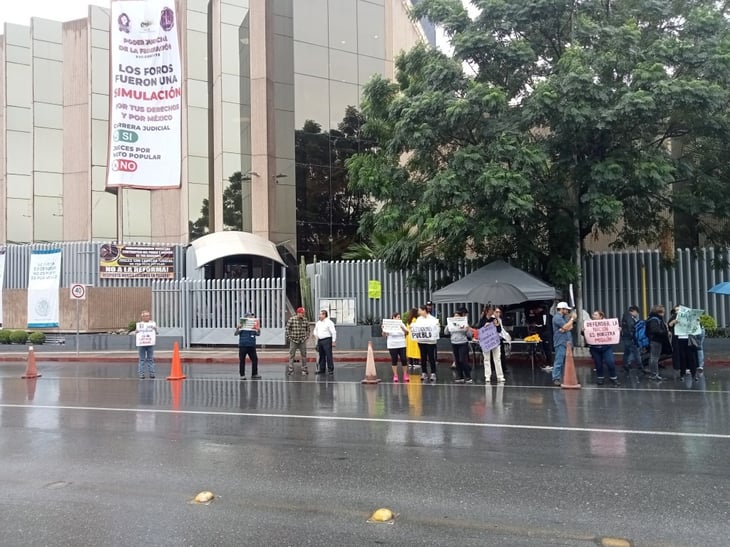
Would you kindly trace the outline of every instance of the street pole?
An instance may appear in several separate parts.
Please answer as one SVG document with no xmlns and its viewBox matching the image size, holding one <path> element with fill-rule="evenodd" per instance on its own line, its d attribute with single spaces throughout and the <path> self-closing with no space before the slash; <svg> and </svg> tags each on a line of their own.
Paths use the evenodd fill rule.
<svg viewBox="0 0 730 547">
<path fill-rule="evenodd" d="M 79 353 L 79 347 L 80 325 L 80 300 L 76 298 L 76 341 L 75 339 L 76 354 L 78 357 Z"/>
</svg>

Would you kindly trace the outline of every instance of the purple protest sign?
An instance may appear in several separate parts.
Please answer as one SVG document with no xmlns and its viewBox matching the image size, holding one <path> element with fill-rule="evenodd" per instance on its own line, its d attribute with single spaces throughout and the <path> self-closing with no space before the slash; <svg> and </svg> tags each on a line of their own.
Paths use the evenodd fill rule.
<svg viewBox="0 0 730 547">
<path fill-rule="evenodd" d="M 501 340 L 495 325 L 490 323 L 479 329 L 478 334 L 478 338 L 480 346 L 483 352 L 487 352 L 500 346 Z"/>
</svg>

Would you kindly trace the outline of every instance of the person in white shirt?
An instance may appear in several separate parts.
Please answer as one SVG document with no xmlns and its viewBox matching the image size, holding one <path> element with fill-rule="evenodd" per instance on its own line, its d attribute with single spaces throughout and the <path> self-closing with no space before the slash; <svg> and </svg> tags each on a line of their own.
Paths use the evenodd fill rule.
<svg viewBox="0 0 730 547">
<path fill-rule="evenodd" d="M 418 342 L 421 358 L 421 381 L 429 381 L 428 368 L 429 363 L 431 368 L 430 381 L 435 383 L 437 379 L 436 370 L 436 346 L 440 332 L 440 325 L 438 319 L 430 314 L 425 305 L 419 307 L 419 316 L 411 328 L 412 335 Z"/>
<path fill-rule="evenodd" d="M 406 336 L 409 332 L 407 327 L 401 321 L 401 328 L 399 332 L 389 332 L 383 331 L 383 336 L 387 337 L 386 345 L 391 357 L 392 370 L 393 374 L 393 383 L 398 383 L 399 379 L 397 371 L 397 366 L 399 358 L 403 373 L 403 382 L 408 383 L 409 379 L 406 363 Z M 401 320 L 401 314 L 397 312 L 392 314 L 391 318 Z"/>
<path fill-rule="evenodd" d="M 155 378 L 154 355 L 154 348 L 158 332 L 158 328 L 155 321 L 151 321 L 151 313 L 146 310 L 141 313 L 141 321 L 137 322 L 134 334 L 136 335 L 139 358 L 138 365 L 138 373 L 140 380 L 145 378 L 144 368 L 146 363 L 151 380 Z"/>
<path fill-rule="evenodd" d="M 324 374 L 328 371 L 329 375 L 334 375 L 333 347 L 336 347 L 336 329 L 326 310 L 320 310 L 319 319 L 315 324 L 314 329 L 314 335 L 317 341 L 316 346 L 319 356 L 316 374 Z"/>
</svg>

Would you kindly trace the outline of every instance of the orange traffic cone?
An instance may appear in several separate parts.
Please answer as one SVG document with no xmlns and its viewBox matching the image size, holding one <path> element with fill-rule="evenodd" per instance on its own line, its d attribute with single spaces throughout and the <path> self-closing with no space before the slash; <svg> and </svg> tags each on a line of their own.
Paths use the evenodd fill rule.
<svg viewBox="0 0 730 547">
<path fill-rule="evenodd" d="M 372 346 L 372 342 L 370 340 L 368 343 L 365 378 L 360 383 L 367 384 L 378 384 L 381 380 L 377 376 L 377 374 Z"/>
<path fill-rule="evenodd" d="M 179 351 L 179 345 L 177 341 L 174 343 L 173 352 L 170 375 L 165 379 L 170 380 L 182 380 L 186 378 L 182 371 L 182 369 Z"/>
<path fill-rule="evenodd" d="M 565 365 L 563 383 L 561 384 L 561 388 L 570 389 L 579 389 L 582 387 L 578 382 L 575 367 L 572 349 L 572 344 L 568 343 L 566 348 Z"/>
<path fill-rule="evenodd" d="M 38 373 L 36 364 L 36 360 L 33 346 L 29 346 L 28 350 L 27 365 L 26 371 L 22 378 L 25 379 L 29 379 L 41 377 L 42 375 Z"/>
</svg>

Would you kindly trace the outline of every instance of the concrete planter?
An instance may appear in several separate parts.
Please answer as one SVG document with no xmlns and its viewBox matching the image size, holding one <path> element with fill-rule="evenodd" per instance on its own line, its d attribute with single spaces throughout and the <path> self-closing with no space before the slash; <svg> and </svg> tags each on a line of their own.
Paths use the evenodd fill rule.
<svg viewBox="0 0 730 547">
<path fill-rule="evenodd" d="M 79 334 L 79 351 L 136 351 L 135 336 L 125 335 L 93 334 Z M 65 344 L 45 344 L 32 346 L 36 352 L 58 352 L 63 351 L 76 352 L 76 334 L 67 334 L 65 338 Z M 158 336 L 155 349 L 159 351 L 168 351 L 173 349 L 174 342 L 178 341 L 182 350 L 182 337 Z M 0 346 L 0 352 L 5 351 L 11 352 L 24 351 L 30 344 L 11 344 Z"/>
</svg>

